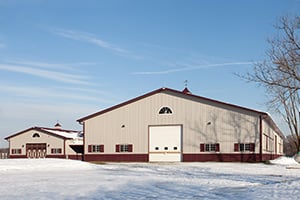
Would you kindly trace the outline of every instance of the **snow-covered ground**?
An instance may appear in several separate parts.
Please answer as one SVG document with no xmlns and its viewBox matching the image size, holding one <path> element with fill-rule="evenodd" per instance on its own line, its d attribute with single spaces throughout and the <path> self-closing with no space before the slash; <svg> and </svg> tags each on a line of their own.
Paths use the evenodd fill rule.
<svg viewBox="0 0 300 200">
<path fill-rule="evenodd" d="M 291 158 L 283 157 L 273 161 L 271 165 L 242 163 L 170 163 L 166 164 L 152 163 L 110 163 L 101 165 L 97 165 L 79 161 L 66 160 L 60 159 L 14 159 L 0 160 L 0 199 L 229 199 L 233 200 L 238 199 L 299 199 L 300 195 L 300 166 Z"/>
</svg>

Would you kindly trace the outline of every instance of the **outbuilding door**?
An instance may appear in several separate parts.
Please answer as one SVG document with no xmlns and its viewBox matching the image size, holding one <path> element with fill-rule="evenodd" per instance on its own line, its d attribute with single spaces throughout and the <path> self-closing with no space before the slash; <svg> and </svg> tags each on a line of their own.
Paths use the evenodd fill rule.
<svg viewBox="0 0 300 200">
<path fill-rule="evenodd" d="M 26 144 L 26 156 L 29 158 L 42 158 L 46 157 L 46 143 L 35 143 L 33 144 Z"/>
<path fill-rule="evenodd" d="M 181 161 L 182 141 L 182 129 L 180 125 L 174 125 L 170 126 L 150 126 L 149 129 L 149 161 L 152 162 L 179 162 Z"/>
</svg>

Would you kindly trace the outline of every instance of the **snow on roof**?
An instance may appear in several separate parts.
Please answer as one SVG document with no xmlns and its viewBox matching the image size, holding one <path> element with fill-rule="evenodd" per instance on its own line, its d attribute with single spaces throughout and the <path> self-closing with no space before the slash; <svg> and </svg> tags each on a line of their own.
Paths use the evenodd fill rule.
<svg viewBox="0 0 300 200">
<path fill-rule="evenodd" d="M 62 138 L 71 139 L 81 139 L 83 138 L 83 134 L 82 131 L 68 130 L 63 129 L 59 128 L 55 128 L 37 127 L 35 126 L 14 134 L 9 136 L 5 138 L 7 140 L 11 138 L 32 130 L 39 131 L 41 131 L 45 133 L 55 135 Z"/>
<path fill-rule="evenodd" d="M 51 133 L 57 135 L 67 138 L 71 139 L 82 138 L 81 133 L 80 131 L 66 130 L 61 129 L 45 128 L 40 128 L 40 129 Z"/>
</svg>

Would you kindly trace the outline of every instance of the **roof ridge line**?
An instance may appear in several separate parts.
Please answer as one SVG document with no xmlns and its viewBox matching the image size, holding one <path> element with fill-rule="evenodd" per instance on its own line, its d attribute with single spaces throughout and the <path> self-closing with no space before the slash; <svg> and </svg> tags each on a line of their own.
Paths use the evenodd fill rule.
<svg viewBox="0 0 300 200">
<path fill-rule="evenodd" d="M 93 117 L 104 113 L 123 106 L 139 100 L 147 97 L 160 92 L 165 91 L 169 91 L 174 93 L 183 95 L 196 98 L 200 98 L 200 99 L 225 105 L 253 112 L 258 113 L 263 115 L 267 115 L 267 113 L 250 108 L 245 107 L 229 103 L 223 102 L 219 100 L 216 100 L 209 98 L 197 95 L 195 95 L 189 92 L 189 93 L 182 91 L 177 90 L 165 87 L 161 87 L 161 88 L 155 90 L 144 94 L 126 101 L 104 109 L 81 118 L 76 121 L 80 123 L 81 123 L 84 121 Z"/>
</svg>

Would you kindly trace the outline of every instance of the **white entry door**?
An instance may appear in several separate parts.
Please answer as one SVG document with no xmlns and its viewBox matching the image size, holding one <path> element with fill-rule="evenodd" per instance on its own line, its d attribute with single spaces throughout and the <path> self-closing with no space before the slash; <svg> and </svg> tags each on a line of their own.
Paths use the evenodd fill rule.
<svg viewBox="0 0 300 200">
<path fill-rule="evenodd" d="M 182 132 L 180 124 L 175 126 L 150 126 L 149 129 L 149 161 L 152 162 L 180 162 L 181 160 L 181 153 L 182 145 L 181 147 L 182 141 Z"/>
</svg>

